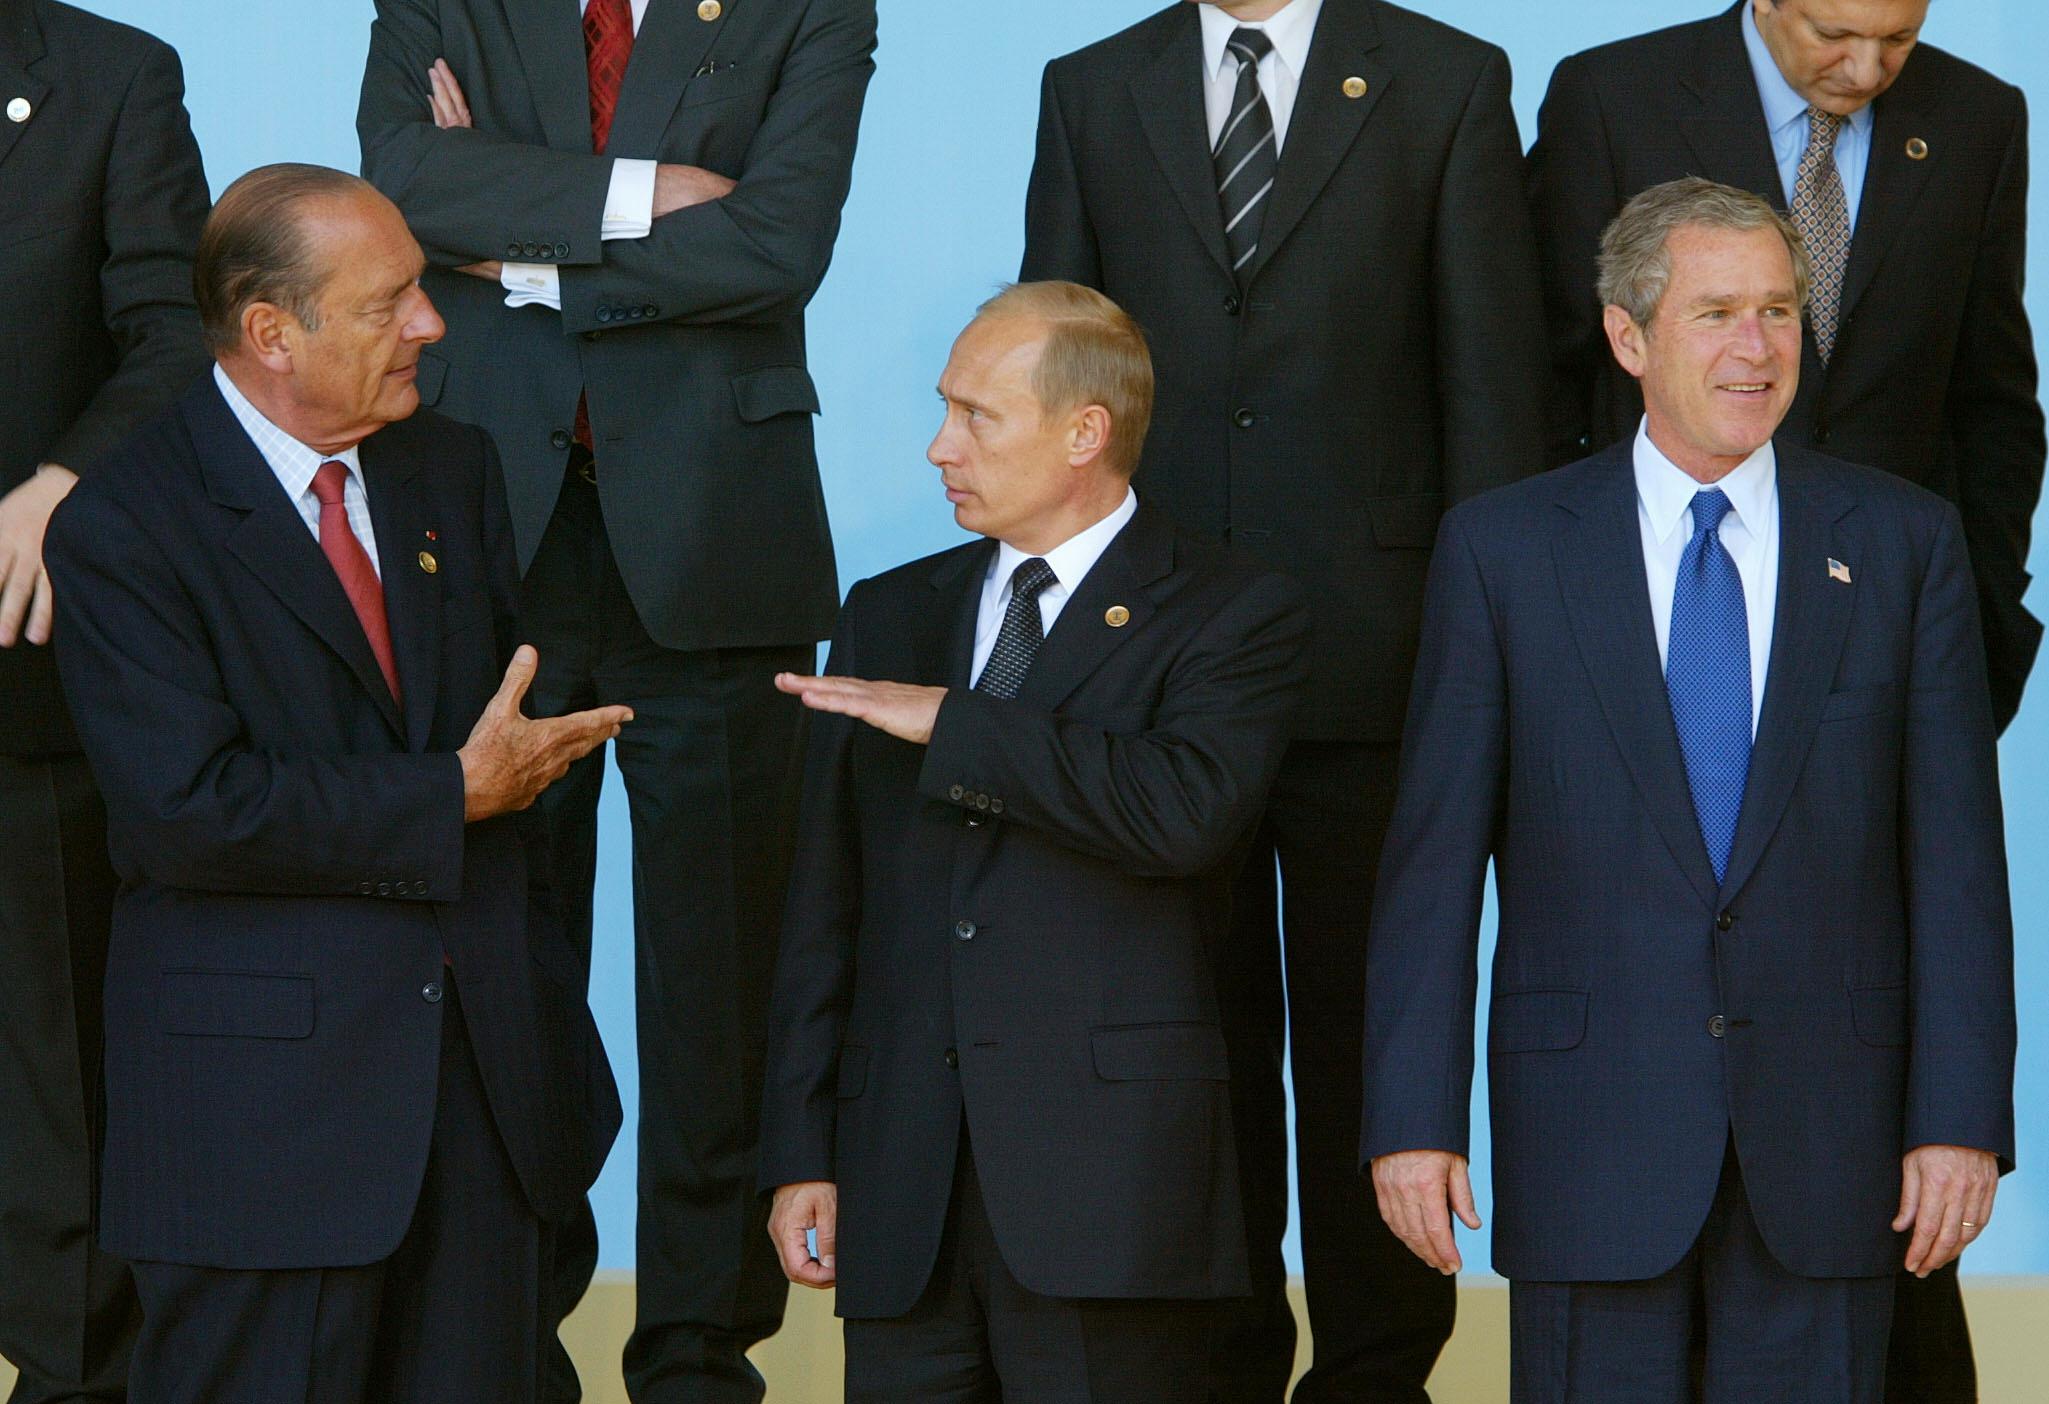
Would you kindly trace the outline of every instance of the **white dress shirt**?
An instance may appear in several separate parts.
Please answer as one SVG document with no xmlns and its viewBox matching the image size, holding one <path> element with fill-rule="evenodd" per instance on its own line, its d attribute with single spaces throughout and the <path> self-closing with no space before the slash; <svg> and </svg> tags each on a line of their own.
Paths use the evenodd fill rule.
<svg viewBox="0 0 2049 1404">
<path fill-rule="evenodd" d="M 1130 520 L 1138 507 L 1135 492 L 1128 488 L 1122 503 L 1106 517 L 1041 556 L 1056 577 L 1038 596 L 1043 632 L 1049 635 L 1063 608 L 1110 543 Z M 1011 579 L 1018 566 L 1032 557 L 1008 543 L 1001 543 L 982 587 L 969 685 L 977 683 L 994 648 L 1011 596 Z"/>
<path fill-rule="evenodd" d="M 217 363 L 212 374 L 229 407 L 317 540 L 321 507 L 311 485 L 320 467 L 328 461 L 340 461 L 348 470 L 343 489 L 343 503 L 350 528 L 381 578 L 381 570 L 357 445 L 332 454 L 322 454 L 287 434 L 252 404 Z"/>
<path fill-rule="evenodd" d="M 652 227 L 657 161 L 619 158 L 613 161 L 601 226 L 601 240 L 642 238 L 650 233 Z M 561 311 L 560 271 L 555 265 L 507 262 L 501 265 L 501 284 L 506 290 L 506 306 L 541 305 Z M 630 0 L 632 24 L 637 37 L 650 0 Z M 586 11 L 590 0 L 579 0 L 579 13 Z"/>
<path fill-rule="evenodd" d="M 1650 440 L 1646 420 L 1640 427 L 1633 450 L 1639 521 L 1661 673 L 1666 666 L 1674 595 L 1681 561 L 1693 533 L 1691 505 L 1696 494 L 1710 487 L 1721 489 L 1732 505 L 1719 526 L 1719 538 L 1736 565 L 1743 589 L 1750 644 L 1753 739 L 1760 718 L 1774 627 L 1779 567 L 1779 517 L 1775 449 L 1768 441 L 1726 477 L 1705 486 L 1672 463 Z"/>
<path fill-rule="evenodd" d="M 1199 5 L 1205 61 L 1205 95 L 1210 143 L 1213 150 L 1232 112 L 1239 62 L 1227 49 L 1228 40 L 1239 27 L 1264 30 L 1274 49 L 1259 64 L 1259 81 L 1273 118 L 1277 152 L 1284 148 L 1290 121 L 1323 0 L 1293 0 L 1267 20 L 1242 23 L 1212 3 Z"/>
<path fill-rule="evenodd" d="M 1745 42 L 1762 104 L 1787 205 L 1791 205 L 1795 193 L 1798 167 L 1810 139 L 1809 102 L 1788 83 L 1757 29 L 1753 10 L 1746 4 L 1741 19 Z M 1845 197 L 1851 230 L 1855 229 L 1869 156 L 1874 116 L 1872 106 L 1868 103 L 1850 117 L 1838 133 L 1834 149 L 1834 159 Z"/>
</svg>

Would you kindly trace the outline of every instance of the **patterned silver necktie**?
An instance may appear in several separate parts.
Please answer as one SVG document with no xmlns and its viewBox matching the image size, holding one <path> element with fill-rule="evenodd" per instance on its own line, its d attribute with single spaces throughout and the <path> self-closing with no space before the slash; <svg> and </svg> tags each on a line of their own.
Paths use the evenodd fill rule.
<svg viewBox="0 0 2049 1404">
<path fill-rule="evenodd" d="M 1839 329 L 1840 306 L 1851 238 L 1847 200 L 1833 153 L 1846 118 L 1814 108 L 1809 108 L 1810 136 L 1798 167 L 1791 216 L 1802 237 L 1812 264 L 1810 318 L 1820 359 L 1826 365 L 1832 353 Z"/>
<path fill-rule="evenodd" d="M 1015 698 L 1044 639 L 1042 616 L 1037 597 L 1057 579 L 1044 559 L 1033 557 L 1019 563 L 1011 577 L 1011 594 L 995 645 L 973 690 L 1002 698 Z"/>
</svg>

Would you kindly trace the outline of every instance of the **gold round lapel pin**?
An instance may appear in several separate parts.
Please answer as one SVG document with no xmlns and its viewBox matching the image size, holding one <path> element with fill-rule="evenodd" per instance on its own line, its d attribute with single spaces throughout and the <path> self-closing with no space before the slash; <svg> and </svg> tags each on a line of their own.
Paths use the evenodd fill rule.
<svg viewBox="0 0 2049 1404">
<path fill-rule="evenodd" d="M 697 14 L 701 21 L 712 22 L 720 18 L 723 12 L 723 6 L 719 0 L 703 0 L 697 7 Z"/>
<path fill-rule="evenodd" d="M 423 550 L 418 555 L 418 563 L 423 572 L 431 575 L 438 572 L 439 566 L 436 557 L 431 553 Z"/>
<path fill-rule="evenodd" d="M 1905 148 L 1906 154 L 1910 159 L 1918 161 L 1928 158 L 1930 148 L 1927 142 L 1919 137 L 1913 137 L 1907 141 Z"/>
<path fill-rule="evenodd" d="M 1369 89 L 1369 84 L 1363 77 L 1353 76 L 1344 80 L 1342 90 L 1347 98 L 1356 100 L 1364 97 Z"/>
<path fill-rule="evenodd" d="M 1113 628 L 1121 628 L 1128 624 L 1131 618 L 1130 611 L 1122 605 L 1114 605 L 1107 610 L 1104 617 L 1107 624 Z"/>
</svg>

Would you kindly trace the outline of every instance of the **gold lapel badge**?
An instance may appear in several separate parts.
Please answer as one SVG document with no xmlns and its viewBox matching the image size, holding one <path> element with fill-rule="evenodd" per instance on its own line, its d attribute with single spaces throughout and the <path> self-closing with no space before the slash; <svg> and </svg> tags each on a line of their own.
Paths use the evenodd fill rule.
<svg viewBox="0 0 2049 1404">
<path fill-rule="evenodd" d="M 1113 605 L 1105 613 L 1104 617 L 1106 624 L 1113 628 L 1121 628 L 1128 624 L 1131 618 L 1130 611 L 1122 605 Z"/>
<path fill-rule="evenodd" d="M 1924 160 L 1928 157 L 1930 149 L 1928 143 L 1923 139 L 1917 136 L 1909 139 L 1906 144 L 1905 149 L 1906 154 L 1910 159 L 1918 161 Z"/>
<path fill-rule="evenodd" d="M 701 0 L 697 7 L 696 12 L 701 21 L 712 22 L 720 18 L 723 12 L 723 6 L 719 0 Z"/>
<path fill-rule="evenodd" d="M 1369 84 L 1363 77 L 1353 76 L 1345 79 L 1342 86 L 1342 90 L 1347 98 L 1356 100 L 1364 97 L 1369 89 Z"/>
<path fill-rule="evenodd" d="M 430 552 L 422 550 L 418 555 L 418 563 L 423 572 L 431 575 L 438 572 L 439 566 L 436 557 Z"/>
<path fill-rule="evenodd" d="M 6 104 L 6 115 L 11 122 L 18 124 L 25 123 L 32 113 L 32 106 L 26 98 L 20 97 L 15 97 Z"/>
<path fill-rule="evenodd" d="M 1853 583 L 1849 568 L 1841 562 L 1833 558 L 1828 558 L 1827 563 L 1828 575 L 1832 580 L 1847 584 Z"/>
</svg>

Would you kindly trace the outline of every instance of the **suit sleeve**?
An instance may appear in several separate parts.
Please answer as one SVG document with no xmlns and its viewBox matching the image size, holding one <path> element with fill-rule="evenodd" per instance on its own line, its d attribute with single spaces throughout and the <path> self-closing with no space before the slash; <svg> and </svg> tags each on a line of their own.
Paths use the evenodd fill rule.
<svg viewBox="0 0 2049 1404">
<path fill-rule="evenodd" d="M 1131 736 L 983 693 L 954 689 L 945 698 L 920 772 L 919 793 L 960 808 L 982 795 L 1001 802 L 1004 821 L 1039 829 L 1075 849 L 1144 876 L 1183 877 L 1199 874 L 1222 862 L 1259 813 L 1279 765 L 1304 678 L 1307 617 L 1292 586 L 1277 577 L 1261 577 L 1215 615 L 1171 669 L 1149 730 Z"/>
<path fill-rule="evenodd" d="M 151 41 L 122 94 L 110 146 L 101 218 L 107 252 L 100 271 L 101 314 L 120 355 L 118 367 L 46 457 L 80 473 L 118 447 L 138 426 L 165 406 L 208 366 L 191 286 L 191 258 L 211 203 L 200 156 L 183 103 L 182 69 L 173 49 Z"/>
<path fill-rule="evenodd" d="M 625 303 L 652 309 L 649 320 L 689 323 L 777 320 L 802 312 L 827 272 L 849 188 L 865 92 L 874 70 L 875 0 L 811 0 L 750 147 L 734 190 L 725 197 L 660 216 L 644 239 L 614 241 L 604 249 L 603 264 L 562 270 L 562 314 L 566 332 L 596 329 L 599 309 Z"/>
<path fill-rule="evenodd" d="M 453 754 L 352 755 L 264 750 L 252 745 L 231 705 L 206 624 L 157 539 L 110 496 L 81 488 L 60 505 L 46 539 L 46 562 L 54 584 L 59 626 L 54 645 L 73 717 L 107 807 L 117 859 L 165 887 L 219 893 L 307 896 L 360 896 L 362 883 L 386 880 L 401 899 L 451 901 L 461 896 L 465 806 L 460 763 Z"/>
<path fill-rule="evenodd" d="M 596 263 L 601 257 L 601 228 L 613 161 L 608 157 L 527 144 L 477 129 L 437 129 L 432 118 L 428 69 L 443 52 L 439 20 L 440 0 L 377 0 L 357 117 L 364 175 L 398 205 L 431 260 L 446 266 L 505 258 L 508 246 L 536 239 L 538 230 L 571 249 L 563 264 Z M 480 75 L 460 75 L 475 83 Z"/>
<path fill-rule="evenodd" d="M 856 942 L 861 920 L 862 871 L 852 767 L 852 739 L 860 723 L 844 716 L 808 712 L 800 829 L 785 912 L 771 1004 L 758 1183 L 764 1193 L 792 1183 L 834 1180 L 837 1069 L 854 981 Z M 851 626 L 861 585 L 849 594 L 825 667 L 828 674 L 856 675 Z"/>
<path fill-rule="evenodd" d="M 1994 737 L 1973 583 L 1957 513 L 1945 504 L 1917 604 L 1903 755 L 1901 849 L 1908 903 L 1911 1037 L 1903 1150 L 1933 1144 L 1965 1146 L 1994 1153 L 2009 1170 L 2016 1154 L 2012 1091 L 2016 1046 L 2012 930 Z"/>
<path fill-rule="evenodd" d="M 1036 153 L 1027 193 L 1025 243 L 1020 282 L 1062 280 L 1100 289 L 1103 279 L 1099 248 L 1082 194 L 1071 136 L 1062 107 L 1054 65 L 1048 65 L 1043 78 Z"/>
<path fill-rule="evenodd" d="M 1537 137 L 1528 159 L 1530 203 L 1538 236 L 1544 307 L 1549 333 L 1549 385 L 1545 457 L 1547 467 L 1574 461 L 1590 451 L 1595 420 L 1593 401 L 1599 376 L 1610 355 L 1596 289 L 1596 264 L 1601 234 L 1623 203 L 1613 184 L 1607 130 L 1595 86 L 1581 61 L 1570 57 L 1558 65 L 1540 110 Z"/>
<path fill-rule="evenodd" d="M 2044 417 L 2039 400 L 2033 338 L 2023 300 L 2027 208 L 2028 156 L 2026 100 L 2016 92 L 2011 134 L 1976 251 L 1948 397 L 1948 425 L 1954 440 L 1958 477 L 1958 501 L 1982 611 L 1995 722 L 2003 730 L 2016 712 L 2042 636 L 2042 626 L 2021 603 L 2030 579 L 2026 567 L 2033 514 L 2041 493 L 2045 455 Z"/>
<path fill-rule="evenodd" d="M 1407 717 L 1397 803 L 1384 845 L 1368 938 L 1361 1164 L 1388 1153 L 1428 1149 L 1469 1154 L 1479 929 L 1486 872 L 1504 801 L 1507 751 L 1506 673 L 1481 572 L 1460 513 L 1445 517 L 1428 576 L 1419 659 Z"/>
<path fill-rule="evenodd" d="M 1443 411 L 1444 479 L 1448 505 L 1542 468 L 1544 331 L 1535 246 L 1524 195 L 1524 159 L 1510 100 L 1510 65 L 1500 50 L 1490 50 L 1454 135 L 1439 194 L 1433 264 L 1438 396 Z"/>
</svg>

